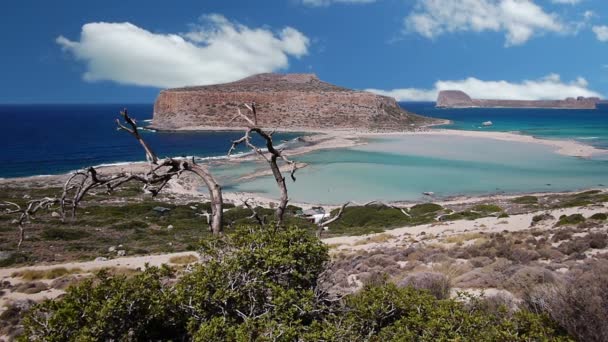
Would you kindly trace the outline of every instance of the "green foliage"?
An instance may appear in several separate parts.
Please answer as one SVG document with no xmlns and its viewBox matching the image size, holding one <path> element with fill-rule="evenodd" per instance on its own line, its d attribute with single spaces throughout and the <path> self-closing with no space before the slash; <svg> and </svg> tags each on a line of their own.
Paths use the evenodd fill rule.
<svg viewBox="0 0 608 342">
<path fill-rule="evenodd" d="M 470 209 L 473 211 L 478 212 L 480 212 L 485 214 L 489 214 L 496 213 L 504 211 L 503 210 L 500 206 L 492 204 L 479 204 Z"/>
<path fill-rule="evenodd" d="M 570 340 L 556 326 L 545 317 L 523 311 L 518 312 L 511 316 L 502 311 L 496 312 L 489 312 L 477 304 L 478 300 L 471 298 L 467 301 L 450 299 L 439 300 L 428 293 L 410 288 L 399 288 L 391 283 L 378 286 L 367 286 L 358 293 L 347 297 L 342 310 L 329 316 L 315 329 L 306 336 L 305 340 L 354 341 L 503 341 Z"/>
<path fill-rule="evenodd" d="M 517 204 L 537 204 L 538 202 L 538 197 L 529 195 L 527 196 L 523 196 L 512 199 L 511 202 Z"/>
<path fill-rule="evenodd" d="M 0 260 L 0 267 L 8 267 L 13 265 L 18 264 L 26 263 L 31 260 L 31 258 L 29 254 L 22 252 L 6 252 L 11 254 L 1 259 Z"/>
<path fill-rule="evenodd" d="M 512 341 L 559 340 L 564 337 L 546 317 L 520 311 L 513 315 L 485 310 L 472 300 L 437 299 L 429 293 L 409 287 L 399 288 L 383 279 L 366 286 L 358 293 L 336 300 L 328 300 L 327 294 L 319 290 L 320 278 L 328 260 L 328 248 L 307 230 L 292 227 L 278 230 L 249 226 L 204 242 L 202 248 L 202 263 L 196 265 L 192 271 L 177 279 L 166 269 L 151 268 L 130 277 L 120 276 L 112 278 L 102 272 L 95 281 L 90 279 L 68 289 L 64 298 L 36 305 L 25 318 L 23 341 L 173 340 L 216 341 L 376 341 L 484 341 L 507 340 Z"/>
<path fill-rule="evenodd" d="M 501 213 L 498 217 L 499 218 L 506 218 L 511 217 L 506 213 L 505 212 Z"/>
<path fill-rule="evenodd" d="M 44 302 L 34 307 L 24 319 L 24 332 L 23 341 L 69 341 L 133 340 L 132 335 L 138 340 L 166 340 L 183 334 L 184 319 L 177 307 L 171 291 L 166 291 L 163 279 L 169 275 L 167 270 L 149 267 L 146 271 L 129 278 L 122 276 L 110 277 L 101 271 L 96 280 L 89 279 L 69 289 L 67 293 L 61 300 Z M 46 317 L 46 321 L 40 319 Z"/>
<path fill-rule="evenodd" d="M 464 220 L 474 220 L 483 217 L 483 215 L 477 212 L 467 211 L 461 211 L 463 212 L 459 212 L 443 216 L 441 220 L 445 221 Z"/>
<path fill-rule="evenodd" d="M 49 228 L 44 230 L 41 235 L 43 239 L 48 240 L 62 240 L 66 241 L 77 240 L 87 237 L 91 235 L 87 231 L 73 228 Z"/>
<path fill-rule="evenodd" d="M 595 220 L 599 220 L 604 221 L 608 219 L 608 215 L 604 213 L 596 213 L 589 217 L 589 219 Z"/>
<path fill-rule="evenodd" d="M 413 206 L 409 209 L 408 213 L 414 217 L 419 216 L 436 213 L 444 209 L 443 208 L 442 206 L 434 203 L 424 203 L 422 204 L 418 204 Z"/>
<path fill-rule="evenodd" d="M 568 216 L 564 215 L 560 216 L 559 220 L 556 225 L 557 226 L 570 225 L 575 225 L 586 221 L 582 214 L 573 214 Z"/>
<path fill-rule="evenodd" d="M 558 203 L 554 206 L 557 208 L 576 207 L 580 206 L 584 206 L 595 203 L 608 202 L 608 194 L 604 193 L 599 190 L 593 190 L 575 194 L 558 197 Z"/>
<path fill-rule="evenodd" d="M 410 216 L 404 215 L 400 210 L 382 205 L 375 205 L 347 207 L 344 211 L 341 219 L 330 225 L 330 234 L 342 234 L 357 235 L 382 232 L 387 229 L 404 226 L 410 226 L 434 222 L 437 213 L 444 209 L 441 206 L 433 203 L 426 203 L 413 206 L 407 211 Z M 332 211 L 332 215 L 337 214 L 338 209 Z"/>
</svg>

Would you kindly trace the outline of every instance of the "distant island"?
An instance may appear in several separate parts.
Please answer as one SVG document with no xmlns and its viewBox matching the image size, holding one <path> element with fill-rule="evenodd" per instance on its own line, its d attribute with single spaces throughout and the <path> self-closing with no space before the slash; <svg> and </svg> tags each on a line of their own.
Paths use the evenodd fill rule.
<svg viewBox="0 0 608 342">
<path fill-rule="evenodd" d="M 418 126 L 433 123 L 435 120 L 411 113 L 402 109 L 393 98 L 345 88 L 321 81 L 313 74 L 284 74 L 266 73 L 252 76 L 235 82 L 217 85 L 188 87 L 163 90 L 156 99 L 151 127 L 163 130 L 194 129 L 224 129 L 239 128 L 238 124 L 230 123 L 236 112 L 236 104 L 255 102 L 260 113 L 259 120 L 262 126 L 286 130 L 302 130 L 347 129 L 373 131 L 399 131 L 410 130 Z"/>
<path fill-rule="evenodd" d="M 473 107 L 492 108 L 538 108 L 561 109 L 597 109 L 597 104 L 601 102 L 600 98 L 594 97 L 584 98 L 586 97 L 570 98 L 563 100 L 507 100 L 485 99 L 472 99 L 469 95 L 462 91 L 458 90 L 439 91 L 436 107 L 443 108 L 469 108 Z"/>
</svg>

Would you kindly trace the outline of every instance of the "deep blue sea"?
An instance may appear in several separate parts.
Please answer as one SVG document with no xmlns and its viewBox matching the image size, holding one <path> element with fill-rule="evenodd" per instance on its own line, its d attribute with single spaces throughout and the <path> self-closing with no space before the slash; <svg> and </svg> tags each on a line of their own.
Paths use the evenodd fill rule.
<svg viewBox="0 0 608 342">
<path fill-rule="evenodd" d="M 99 105 L 0 105 L 0 121 L 2 125 L 0 135 L 0 178 L 63 173 L 89 166 L 104 164 L 145 160 L 145 155 L 139 144 L 126 132 L 116 130 L 115 120 L 123 106 L 119 105 L 103 104 Z M 190 132 L 156 133 L 144 132 L 145 138 L 159 156 L 193 156 L 204 157 L 225 155 L 230 147 L 231 141 L 242 136 L 241 132 Z M 153 109 L 152 104 L 132 104 L 127 106 L 130 115 L 140 121 L 140 125 L 145 125 L 144 120 L 152 119 Z M 275 134 L 275 141 L 294 138 L 297 134 Z"/>
</svg>

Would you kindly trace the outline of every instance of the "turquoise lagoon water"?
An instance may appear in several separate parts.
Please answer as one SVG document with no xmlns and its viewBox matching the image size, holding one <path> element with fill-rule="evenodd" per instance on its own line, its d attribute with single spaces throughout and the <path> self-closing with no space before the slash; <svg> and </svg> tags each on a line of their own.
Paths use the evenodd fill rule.
<svg viewBox="0 0 608 342">
<path fill-rule="evenodd" d="M 309 167 L 299 171 L 297 182 L 289 184 L 290 196 L 293 201 L 334 204 L 349 200 L 365 201 L 369 200 L 420 201 L 425 200 L 424 192 L 434 192 L 437 197 L 507 193 L 526 193 L 544 191 L 569 191 L 603 186 L 608 183 L 608 159 L 606 155 L 585 159 L 556 154 L 551 147 L 538 144 L 502 141 L 490 139 L 452 136 L 411 136 L 373 139 L 366 145 L 355 148 L 321 151 L 298 157 L 298 161 L 309 163 Z M 401 103 L 403 107 L 417 113 L 452 120 L 452 124 L 444 127 L 454 129 L 516 132 L 545 139 L 573 139 L 608 150 L 608 106 L 602 106 L 597 110 L 499 109 L 436 109 L 433 103 Z M 230 190 L 256 192 L 276 197 L 278 193 L 272 177 L 265 177 L 238 184 L 230 176 L 223 179 Z M 482 127 L 481 123 L 490 120 L 495 124 L 490 127 Z M 247 165 L 247 171 L 251 170 L 252 165 Z"/>
<path fill-rule="evenodd" d="M 423 103 L 401 103 L 401 106 L 413 112 L 425 115 L 452 120 L 452 124 L 443 127 L 453 129 L 483 131 L 493 131 L 516 132 L 541 138 L 552 139 L 571 139 L 602 148 L 608 148 L 608 105 L 602 104 L 595 110 L 528 109 L 488 108 L 444 109 L 435 107 L 435 102 L 425 102 Z M 481 126 L 484 121 L 492 121 L 493 125 L 488 127 Z"/>
<path fill-rule="evenodd" d="M 334 204 L 349 200 L 366 201 L 370 200 L 405 201 L 418 201 L 425 200 L 424 192 L 434 192 L 437 197 L 507 193 L 519 193 L 545 191 L 566 191 L 608 185 L 608 161 L 599 159 L 583 159 L 559 155 L 546 146 L 479 138 L 434 136 L 410 136 L 406 137 L 374 139 L 367 145 L 354 148 L 320 151 L 299 157 L 298 161 L 310 163 L 309 167 L 299 170 L 296 183 L 289 182 L 290 197 L 293 201 L 330 204 Z M 275 197 L 279 195 L 273 179 L 268 176 L 248 182 L 235 184 L 226 179 L 228 189 L 234 191 L 256 192 Z"/>
</svg>

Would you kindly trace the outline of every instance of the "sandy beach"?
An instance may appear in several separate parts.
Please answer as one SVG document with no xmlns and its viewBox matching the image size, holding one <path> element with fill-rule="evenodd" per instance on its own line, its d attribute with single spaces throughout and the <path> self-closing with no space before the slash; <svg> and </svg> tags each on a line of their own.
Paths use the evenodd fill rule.
<svg viewBox="0 0 608 342">
<path fill-rule="evenodd" d="M 537 138 L 520 134 L 503 132 L 484 132 L 428 128 L 424 128 L 416 131 L 404 132 L 377 132 L 346 130 L 318 130 L 300 138 L 298 146 L 290 146 L 286 148 L 289 156 L 296 156 L 322 150 L 348 148 L 367 144 L 369 138 L 415 136 L 436 137 L 441 138 L 458 137 L 484 139 L 532 144 L 537 144 L 550 147 L 554 152 L 563 155 L 582 158 L 589 158 L 607 153 L 608 152 L 573 140 L 550 140 Z M 0 179 L 0 185 L 5 185 L 61 187 L 67 178 L 68 174 L 62 174 Z M 200 196 L 198 189 L 200 185 L 193 177 L 183 177 L 178 181 L 172 181 L 167 191 L 176 195 Z M 121 172 L 141 173 L 147 171 L 149 166 L 144 162 L 134 162 L 132 163 L 120 163 L 98 166 L 98 171 L 103 174 L 109 174 Z M 248 198 L 257 203 L 263 205 L 275 202 L 272 198 L 255 193 L 245 192 L 226 192 L 225 199 L 238 205 L 243 198 Z M 213 160 L 213 164 L 238 163 L 245 161 L 259 160 L 259 156 L 252 154 L 230 156 L 225 159 Z M 259 170 L 243 176 L 238 180 L 247 181 L 270 174 L 268 170 Z M 304 207 L 308 207 L 315 204 L 295 201 L 293 203 Z M 211 129 L 203 127 L 191 127 L 190 130 Z M 299 163 L 298 168 L 305 168 L 310 165 L 303 163 Z M 289 131 L 302 132 L 307 129 L 294 129 Z M 457 199 L 462 201 L 462 196 Z"/>
</svg>

